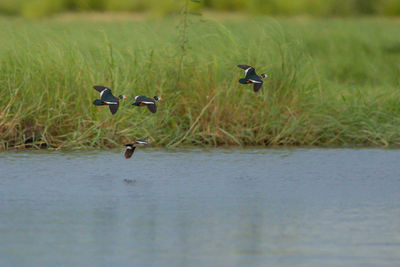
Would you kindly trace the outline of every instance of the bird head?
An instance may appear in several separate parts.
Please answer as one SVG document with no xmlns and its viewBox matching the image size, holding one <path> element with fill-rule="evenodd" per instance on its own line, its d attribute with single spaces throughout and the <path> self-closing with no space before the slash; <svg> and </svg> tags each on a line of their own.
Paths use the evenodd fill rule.
<svg viewBox="0 0 400 267">
<path fill-rule="evenodd" d="M 163 99 L 159 96 L 154 96 L 154 100 L 159 101 L 161 101 Z"/>
<path fill-rule="evenodd" d="M 123 95 L 120 95 L 119 98 L 120 100 L 124 100 L 127 99 L 127 96 Z"/>
<path fill-rule="evenodd" d="M 264 73 L 265 74 L 261 74 L 261 78 L 264 79 L 268 77 L 268 75 Z"/>
</svg>

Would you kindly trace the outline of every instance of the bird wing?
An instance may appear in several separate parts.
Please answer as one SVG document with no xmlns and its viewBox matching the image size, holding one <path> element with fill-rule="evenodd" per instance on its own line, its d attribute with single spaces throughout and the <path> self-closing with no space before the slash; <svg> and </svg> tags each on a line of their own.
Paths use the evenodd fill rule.
<svg viewBox="0 0 400 267">
<path fill-rule="evenodd" d="M 147 107 L 152 113 L 156 113 L 157 109 L 157 107 L 155 103 L 154 102 L 151 104 L 146 104 Z"/>
<path fill-rule="evenodd" d="M 94 89 L 100 93 L 104 90 L 109 88 L 102 86 L 93 86 Z"/>
<path fill-rule="evenodd" d="M 247 65 L 236 65 L 240 68 L 245 70 L 245 74 L 246 78 L 247 78 L 252 75 L 255 74 L 255 71 L 254 67 Z"/>
<path fill-rule="evenodd" d="M 150 143 L 151 139 L 150 137 L 147 137 L 143 139 L 139 139 L 142 141 L 147 142 L 145 143 Z"/>
<path fill-rule="evenodd" d="M 136 148 L 137 147 L 131 146 L 127 146 L 127 148 L 124 155 L 125 155 L 126 160 L 127 159 L 131 158 Z"/>
<path fill-rule="evenodd" d="M 149 98 L 145 96 L 136 96 L 135 99 L 136 102 L 142 102 L 148 100 Z"/>
<path fill-rule="evenodd" d="M 262 85 L 263 81 L 260 79 L 249 79 L 249 81 L 251 81 L 253 83 L 257 83 L 257 84 L 261 83 Z"/>
<path fill-rule="evenodd" d="M 107 99 L 105 98 L 110 98 L 111 95 L 113 99 L 115 97 L 112 94 L 111 89 L 108 88 L 103 86 L 94 86 L 93 88 L 100 93 L 100 97 L 103 101 Z"/>
<path fill-rule="evenodd" d="M 140 104 L 141 103 L 147 101 L 151 101 L 151 99 L 145 96 L 136 96 L 135 98 L 135 102 L 132 104 L 135 105 L 139 106 Z"/>
<path fill-rule="evenodd" d="M 101 100 L 107 103 L 108 101 L 109 103 L 107 104 L 115 104 L 115 102 L 118 102 L 117 99 L 112 93 L 111 89 L 107 88 L 106 88 L 100 93 L 101 99 Z"/>
<path fill-rule="evenodd" d="M 250 68 L 254 68 L 252 66 L 246 65 L 238 65 L 236 66 L 242 69 L 246 70 Z"/>
<path fill-rule="evenodd" d="M 136 143 L 143 145 L 150 146 L 149 142 L 149 138 L 145 138 L 147 139 L 142 140 L 144 139 L 138 139 L 137 138 Z"/>
<path fill-rule="evenodd" d="M 113 116 L 115 113 L 116 113 L 119 107 L 119 102 L 116 102 L 116 104 L 109 104 L 109 108 Z"/>
<path fill-rule="evenodd" d="M 258 92 L 262 86 L 263 84 L 262 80 L 261 82 L 254 83 L 254 88 L 253 86 L 254 92 Z"/>
</svg>

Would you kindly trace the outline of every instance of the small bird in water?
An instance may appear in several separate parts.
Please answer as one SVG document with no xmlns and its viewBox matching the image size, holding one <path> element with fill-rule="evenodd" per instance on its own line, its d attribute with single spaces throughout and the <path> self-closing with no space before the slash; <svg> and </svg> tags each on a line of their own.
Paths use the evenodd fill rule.
<svg viewBox="0 0 400 267">
<path fill-rule="evenodd" d="M 136 147 L 141 146 L 152 146 L 148 143 L 150 142 L 150 138 L 146 138 L 144 139 L 138 139 L 132 142 L 125 145 L 126 146 L 125 157 L 127 159 L 131 158 L 136 148 Z"/>
<path fill-rule="evenodd" d="M 246 84 L 253 83 L 254 85 L 254 92 L 258 92 L 262 86 L 263 84 L 262 78 L 263 80 L 269 76 L 266 74 L 261 74 L 260 76 L 256 74 L 255 69 L 254 67 L 247 65 L 236 65 L 240 68 L 245 70 L 245 78 L 239 80 L 240 83 L 242 84 Z"/>
<path fill-rule="evenodd" d="M 162 98 L 158 96 L 154 96 L 154 98 L 152 98 L 144 96 L 136 96 L 135 98 L 135 102 L 131 105 L 138 106 L 147 106 L 147 107 L 152 113 L 156 113 L 157 109 L 156 101 L 158 101 L 162 100 Z"/>
<path fill-rule="evenodd" d="M 100 99 L 98 99 L 94 100 L 93 104 L 97 106 L 99 106 L 108 105 L 110 110 L 113 116 L 116 113 L 119 107 L 119 101 L 121 101 L 127 98 L 125 95 L 120 95 L 119 97 L 115 97 L 112 93 L 111 89 L 108 88 L 103 86 L 94 86 L 93 88 L 99 92 L 100 94 Z"/>
</svg>

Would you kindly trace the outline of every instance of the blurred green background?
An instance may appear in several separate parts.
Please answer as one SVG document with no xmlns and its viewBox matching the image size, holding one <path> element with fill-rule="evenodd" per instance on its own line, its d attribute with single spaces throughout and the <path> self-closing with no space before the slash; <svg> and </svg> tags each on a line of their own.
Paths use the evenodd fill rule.
<svg viewBox="0 0 400 267">
<path fill-rule="evenodd" d="M 376 15 L 393 16 L 400 15 L 400 0 L 205 0 L 195 7 L 197 9 L 201 8 L 210 10 L 223 11 L 232 11 L 253 14 L 263 14 L 280 16 L 295 15 L 330 16 L 347 16 Z M 178 11 L 182 6 L 183 0 L 79 0 L 0 0 L 0 14 L 15 15 L 20 15 L 26 17 L 43 17 L 62 12 L 87 11 L 119 11 L 142 12 L 146 11 L 162 15 L 172 14 Z"/>
</svg>

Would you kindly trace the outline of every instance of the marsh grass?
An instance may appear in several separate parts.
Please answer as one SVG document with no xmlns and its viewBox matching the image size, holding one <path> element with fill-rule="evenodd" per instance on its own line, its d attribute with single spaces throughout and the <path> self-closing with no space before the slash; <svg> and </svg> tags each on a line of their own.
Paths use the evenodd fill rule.
<svg viewBox="0 0 400 267">
<path fill-rule="evenodd" d="M 400 76 L 400 22 L 383 19 L 332 19 L 328 20 L 251 18 L 243 17 L 224 21 L 209 19 L 192 25 L 187 29 L 188 49 L 185 53 L 178 83 L 176 78 L 181 58 L 176 26 L 180 20 L 171 18 L 105 22 L 80 19 L 66 22 L 55 19 L 33 21 L 1 19 L 0 62 L 0 149 L 50 146 L 58 149 L 115 148 L 137 137 L 152 136 L 154 145 L 175 147 L 185 145 L 215 146 L 226 145 L 248 146 L 297 145 L 331 146 L 338 145 L 364 145 L 383 146 L 400 144 L 400 98 L 399 94 Z M 112 87 L 115 95 L 124 94 L 130 97 L 112 117 L 107 107 L 96 107 L 91 104 L 99 94 L 91 87 L 97 83 Z M 261 93 L 255 95 L 251 87 L 238 84 L 238 79 L 243 76 L 243 71 L 237 68 L 237 64 L 253 64 L 259 73 L 265 72 L 269 74 Z M 134 95 L 161 95 L 165 100 L 160 103 L 157 114 L 150 114 L 148 110 L 131 106 Z"/>
</svg>

